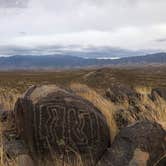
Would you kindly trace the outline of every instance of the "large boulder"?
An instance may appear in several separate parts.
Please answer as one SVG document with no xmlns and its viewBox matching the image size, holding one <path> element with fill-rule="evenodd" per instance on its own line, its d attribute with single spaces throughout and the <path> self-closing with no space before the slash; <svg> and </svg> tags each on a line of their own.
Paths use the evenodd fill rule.
<svg viewBox="0 0 166 166">
<path fill-rule="evenodd" d="M 106 150 L 110 143 L 110 137 L 109 128 L 106 122 L 105 118 L 99 110 L 92 104 L 86 100 L 64 89 L 62 89 L 54 85 L 45 85 L 41 86 L 34 86 L 27 90 L 23 96 L 17 100 L 15 107 L 14 113 L 17 131 L 22 139 L 23 139 L 28 146 L 33 156 L 42 157 L 48 156 L 47 157 L 56 155 L 63 156 L 71 157 L 80 155 L 84 163 L 85 160 L 86 165 L 92 165 L 96 163 L 101 157 Z"/>
<path fill-rule="evenodd" d="M 115 139 L 115 140 L 112 145 L 104 155 L 100 162 L 99 161 L 98 166 L 132 166 L 136 165 L 141 166 L 151 166 L 156 164 L 156 166 L 163 166 L 165 165 L 160 165 L 165 163 L 164 158 L 163 158 L 166 153 L 166 131 L 158 124 L 154 122 L 146 121 L 140 121 L 142 122 L 138 122 L 133 125 L 123 128 L 120 132 Z"/>
</svg>

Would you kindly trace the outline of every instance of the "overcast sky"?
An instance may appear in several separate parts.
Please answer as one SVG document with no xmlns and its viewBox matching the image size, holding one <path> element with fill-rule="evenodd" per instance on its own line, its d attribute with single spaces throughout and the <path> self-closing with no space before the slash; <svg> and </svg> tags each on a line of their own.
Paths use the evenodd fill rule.
<svg viewBox="0 0 166 166">
<path fill-rule="evenodd" d="M 79 45 L 82 47 L 94 46 L 99 47 L 107 46 L 133 50 L 147 49 L 156 50 L 166 50 L 166 0 L 0 0 L 0 47 L 6 49 L 10 46 L 25 47 L 49 46 L 54 45 L 61 45 L 65 46 L 70 45 Z"/>
</svg>

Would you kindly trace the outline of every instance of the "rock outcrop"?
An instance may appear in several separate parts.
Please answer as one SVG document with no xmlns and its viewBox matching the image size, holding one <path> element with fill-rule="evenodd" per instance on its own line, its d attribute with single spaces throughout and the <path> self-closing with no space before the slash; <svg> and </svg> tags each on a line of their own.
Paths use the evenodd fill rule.
<svg viewBox="0 0 166 166">
<path fill-rule="evenodd" d="M 160 163 L 161 162 L 165 163 L 164 159 L 161 158 L 166 154 L 166 141 L 165 139 L 166 135 L 166 131 L 158 124 L 154 122 L 144 121 L 140 122 L 138 122 L 133 125 L 123 128 L 117 136 L 111 147 L 105 154 L 101 160 L 98 164 L 98 166 L 131 166 L 136 165 L 141 166 L 145 165 L 146 166 L 150 166 L 154 165 L 163 166 L 165 166 Z"/>
</svg>

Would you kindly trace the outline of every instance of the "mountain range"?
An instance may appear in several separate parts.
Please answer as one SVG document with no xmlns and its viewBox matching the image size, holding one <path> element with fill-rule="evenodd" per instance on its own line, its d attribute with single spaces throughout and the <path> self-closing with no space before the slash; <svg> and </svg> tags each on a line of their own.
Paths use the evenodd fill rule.
<svg viewBox="0 0 166 166">
<path fill-rule="evenodd" d="M 16 55 L 8 57 L 0 57 L 0 70 L 27 69 L 54 69 L 71 68 L 75 68 L 96 67 L 108 66 L 117 65 L 131 65 L 138 64 L 136 65 L 153 64 L 166 64 L 166 53 L 162 52 L 164 53 L 158 53 L 140 56 L 126 57 L 121 58 L 117 59 L 105 59 L 99 58 L 101 59 L 95 58 L 85 58 L 76 56 L 66 55 L 58 54 L 60 55 L 44 55 L 40 56 L 36 55 Z"/>
</svg>

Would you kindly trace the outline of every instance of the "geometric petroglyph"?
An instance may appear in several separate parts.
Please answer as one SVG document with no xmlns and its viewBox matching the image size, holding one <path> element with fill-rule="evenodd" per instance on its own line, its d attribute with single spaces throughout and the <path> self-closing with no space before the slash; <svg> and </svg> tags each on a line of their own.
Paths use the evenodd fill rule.
<svg viewBox="0 0 166 166">
<path fill-rule="evenodd" d="M 105 118 L 100 111 L 89 102 L 74 94 L 63 89 L 56 87 L 40 86 L 42 87 L 34 87 L 29 89 L 24 95 L 16 104 L 15 110 L 16 118 L 19 122 L 18 123 L 18 129 L 22 123 L 23 127 L 23 130 L 21 134 L 25 139 L 34 151 L 40 155 L 44 154 L 48 154 L 50 150 L 57 153 L 64 153 L 64 150 L 70 149 L 83 155 L 90 155 L 87 153 L 90 153 L 93 160 L 98 160 L 109 145 L 110 140 L 109 133 L 109 129 Z M 20 110 L 22 110 L 22 116 L 16 116 L 20 114 Z M 42 89 L 42 93 L 40 95 L 40 88 Z M 48 87 L 49 91 L 46 91 Z"/>
</svg>

